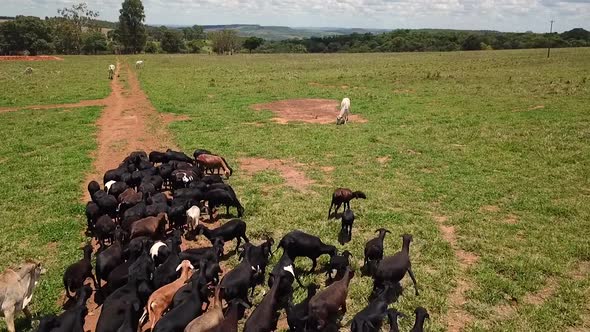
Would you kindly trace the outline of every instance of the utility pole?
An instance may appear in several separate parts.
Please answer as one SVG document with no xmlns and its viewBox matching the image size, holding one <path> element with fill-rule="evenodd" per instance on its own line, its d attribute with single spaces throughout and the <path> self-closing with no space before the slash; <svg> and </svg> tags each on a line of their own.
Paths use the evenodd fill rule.
<svg viewBox="0 0 590 332">
<path fill-rule="evenodd" d="M 554 21 L 555 20 L 551 20 L 550 23 L 551 23 L 550 32 L 549 46 L 548 47 L 547 58 L 551 57 L 550 56 L 551 46 L 551 39 L 552 29 Z"/>
</svg>

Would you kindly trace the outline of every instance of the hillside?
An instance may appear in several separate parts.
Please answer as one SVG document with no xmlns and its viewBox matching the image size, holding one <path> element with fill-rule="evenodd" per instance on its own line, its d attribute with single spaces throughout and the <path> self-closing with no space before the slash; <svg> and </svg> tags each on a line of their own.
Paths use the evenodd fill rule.
<svg viewBox="0 0 590 332">
<path fill-rule="evenodd" d="M 269 26 L 238 24 L 234 24 L 232 25 L 207 25 L 203 26 L 205 31 L 212 31 L 224 29 L 230 29 L 237 30 L 239 35 L 246 37 L 254 36 L 270 40 L 300 39 L 314 37 L 321 37 L 335 35 L 346 35 L 354 33 L 382 33 L 390 30 L 378 29 L 342 28 L 295 28 L 283 26 Z"/>
</svg>

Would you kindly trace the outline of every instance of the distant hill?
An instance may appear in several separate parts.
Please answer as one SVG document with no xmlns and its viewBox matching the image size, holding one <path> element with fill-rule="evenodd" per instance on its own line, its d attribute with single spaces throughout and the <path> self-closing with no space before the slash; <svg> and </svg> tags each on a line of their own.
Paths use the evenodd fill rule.
<svg viewBox="0 0 590 332">
<path fill-rule="evenodd" d="M 311 28 L 295 28 L 283 26 L 267 26 L 243 24 L 233 24 L 229 25 L 204 25 L 203 27 L 205 31 L 213 31 L 225 29 L 229 29 L 236 30 L 240 36 L 247 37 L 254 36 L 269 40 L 300 39 L 314 37 L 322 37 L 336 35 L 346 35 L 354 33 L 358 33 L 362 34 L 367 33 L 372 33 L 376 34 L 390 31 L 391 30 L 379 29 L 345 28 L 331 28 L 327 27 Z"/>
</svg>

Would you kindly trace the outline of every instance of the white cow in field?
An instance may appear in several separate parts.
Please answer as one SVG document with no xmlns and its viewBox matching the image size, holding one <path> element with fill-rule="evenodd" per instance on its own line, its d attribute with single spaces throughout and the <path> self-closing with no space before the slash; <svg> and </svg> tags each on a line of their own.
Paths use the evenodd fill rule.
<svg viewBox="0 0 590 332">
<path fill-rule="evenodd" d="M 136 61 L 135 65 L 136 69 L 138 69 L 143 68 L 144 62 L 143 60 L 140 60 Z"/>
<path fill-rule="evenodd" d="M 337 124 L 346 124 L 348 121 L 348 117 L 350 112 L 350 108 L 351 102 L 349 98 L 346 97 L 342 100 L 341 105 L 341 110 L 337 118 Z"/>
<path fill-rule="evenodd" d="M 116 67 L 115 66 L 114 64 L 110 64 L 108 68 L 108 73 L 109 79 L 113 79 L 115 72 Z"/>
<path fill-rule="evenodd" d="M 31 67 L 27 67 L 24 72 L 25 74 L 29 75 L 33 73 L 33 68 Z"/>
</svg>

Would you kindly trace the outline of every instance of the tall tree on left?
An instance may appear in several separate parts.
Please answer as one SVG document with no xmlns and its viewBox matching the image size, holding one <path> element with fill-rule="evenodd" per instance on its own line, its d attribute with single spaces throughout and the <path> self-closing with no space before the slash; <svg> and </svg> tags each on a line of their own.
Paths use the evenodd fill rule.
<svg viewBox="0 0 590 332">
<path fill-rule="evenodd" d="M 124 0 L 120 11 L 119 22 L 119 30 L 118 32 L 120 40 L 124 47 L 124 51 L 127 53 L 138 53 L 142 51 L 146 43 L 147 37 L 146 30 L 143 22 L 145 19 L 144 8 L 141 0 Z"/>
</svg>

